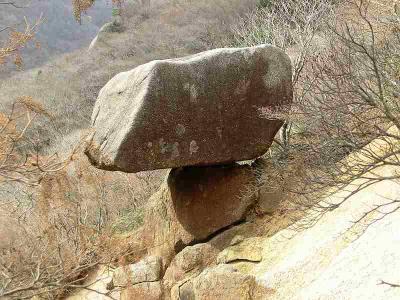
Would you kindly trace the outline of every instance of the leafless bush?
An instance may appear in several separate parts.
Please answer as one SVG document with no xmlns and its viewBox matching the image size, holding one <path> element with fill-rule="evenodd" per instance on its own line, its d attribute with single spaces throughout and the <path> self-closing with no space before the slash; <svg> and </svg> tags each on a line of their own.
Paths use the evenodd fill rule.
<svg viewBox="0 0 400 300">
<path fill-rule="evenodd" d="M 112 237 L 117 233 L 131 232 L 141 225 L 142 219 L 138 213 L 145 202 L 158 187 L 164 173 L 128 174 L 114 174 L 90 167 L 88 162 L 80 150 L 68 162 L 58 169 L 47 170 L 42 169 L 40 173 L 40 184 L 36 190 L 31 190 L 34 200 L 28 209 L 25 209 L 24 201 L 1 203 L 0 210 L 3 220 L 14 225 L 8 229 L 4 228 L 0 233 L 0 271 L 3 275 L 0 281 L 0 296 L 15 299 L 23 299 L 38 295 L 51 299 L 57 298 L 76 288 L 90 288 L 83 283 L 91 270 L 101 264 L 112 265 L 129 250 L 128 245 L 116 245 Z M 118 250 L 110 251 L 110 247 L 119 246 Z"/>
<path fill-rule="evenodd" d="M 112 268 L 129 249 L 129 245 L 119 245 L 113 241 L 116 233 L 131 232 L 141 224 L 141 216 L 130 212 L 139 212 L 144 200 L 154 191 L 156 184 L 147 181 L 155 181 L 147 175 L 140 175 L 135 179 L 135 175 L 121 174 L 117 177 L 99 170 L 88 171 L 87 162 L 82 164 L 77 160 L 59 172 L 48 174 L 42 179 L 39 192 L 31 208 L 21 214 L 21 210 L 9 203 L 1 206 L 0 212 L 11 226 L 12 234 L 4 228 L 0 235 L 3 239 L 0 245 L 0 270 L 2 274 L 0 282 L 0 296 L 15 299 L 23 299 L 38 295 L 50 299 L 58 298 L 76 288 L 87 288 L 84 283 L 89 273 L 98 265 L 107 265 Z M 149 187 L 148 191 L 143 189 L 146 183 Z"/>
<path fill-rule="evenodd" d="M 333 19 L 335 6 L 332 0 L 313 0 L 301 1 L 292 0 L 288 1 L 280 1 L 272 2 L 264 8 L 255 11 L 242 18 L 233 28 L 232 46 L 252 46 L 265 43 L 274 45 L 284 50 L 290 55 L 293 65 L 293 85 L 295 90 L 299 92 L 299 79 L 305 66 L 314 53 L 318 51 L 324 45 L 321 45 L 321 36 L 325 30 L 327 22 Z M 284 147 L 288 145 L 293 124 L 287 121 L 281 130 L 281 142 Z M 297 98 L 303 97 L 300 93 L 295 93 Z"/>
<path fill-rule="evenodd" d="M 368 1 L 350 1 L 337 10 L 338 17 L 333 21 L 327 23 L 328 27 L 324 32 L 326 46 L 316 53 L 308 56 L 298 77 L 295 101 L 291 111 L 276 112 L 287 119 L 297 128 L 290 132 L 290 142 L 283 146 L 276 144 L 267 162 L 270 172 L 262 179 L 273 185 L 279 179 L 284 184 L 275 186 L 282 189 L 295 205 L 293 209 L 301 209 L 313 212 L 314 217 L 300 227 L 313 225 L 324 213 L 340 206 L 354 194 L 377 182 L 400 179 L 397 172 L 390 175 L 384 174 L 379 170 L 385 166 L 399 167 L 399 112 L 400 21 L 398 16 L 394 15 L 391 7 Z M 382 203 L 368 211 L 357 222 L 374 212 L 390 207 L 389 213 L 399 209 L 399 199 L 388 199 L 387 203 Z M 329 196 L 336 194 L 339 190 L 343 191 L 341 198 L 333 201 Z M 265 117 L 271 117 L 268 112 Z"/>
<path fill-rule="evenodd" d="M 277 1 L 263 9 L 256 10 L 241 18 L 239 22 L 232 28 L 233 32 L 233 39 L 231 44 L 237 46 L 253 46 L 261 44 L 271 44 L 289 52 L 294 60 L 294 82 L 296 83 L 302 69 L 306 61 L 313 53 L 318 45 L 316 45 L 318 37 L 326 27 L 326 22 L 334 16 L 334 6 L 331 0 L 313 0 L 299 1 L 291 0 L 289 1 Z"/>
<path fill-rule="evenodd" d="M 30 185 L 38 185 L 44 174 L 57 171 L 63 168 L 66 162 L 62 161 L 58 156 L 42 157 L 39 152 L 34 150 L 38 148 L 36 142 L 26 137 L 26 132 L 34 120 L 39 116 L 51 117 L 40 104 L 28 96 L 22 96 L 13 103 L 8 114 L 0 114 L 0 182 L 4 184 L 6 182 L 15 182 Z"/>
<path fill-rule="evenodd" d="M 51 117 L 42 106 L 29 97 L 21 97 L 16 101 L 8 115 L 0 115 L 0 187 L 2 198 L 0 204 L 1 223 L 0 241 L 0 296 L 15 299 L 27 299 L 35 295 L 40 295 L 46 298 L 57 298 L 75 288 L 88 288 L 83 283 L 88 273 L 98 264 L 111 264 L 127 251 L 125 246 L 118 251 L 110 251 L 112 237 L 115 232 L 131 231 L 141 225 L 140 216 L 132 216 L 131 212 L 139 211 L 144 202 L 158 187 L 163 174 L 153 173 L 130 175 L 120 173 L 114 174 L 92 168 L 79 147 L 64 159 L 58 156 L 46 157 L 33 150 L 37 147 L 25 134 L 32 122 L 40 116 Z M 5 201 L 5 193 L 7 189 L 11 191 L 24 190 L 34 199 L 30 204 L 21 198 L 21 192 L 14 201 Z M 121 223 L 126 214 L 127 218 Z"/>
</svg>

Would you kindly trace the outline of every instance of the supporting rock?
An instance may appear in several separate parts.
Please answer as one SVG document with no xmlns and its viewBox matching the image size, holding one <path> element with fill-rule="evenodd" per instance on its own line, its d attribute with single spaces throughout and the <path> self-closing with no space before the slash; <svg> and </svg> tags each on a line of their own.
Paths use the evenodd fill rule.
<svg viewBox="0 0 400 300">
<path fill-rule="evenodd" d="M 262 249 L 259 244 L 260 244 L 260 238 L 252 238 L 243 241 L 235 245 L 233 245 L 223 250 L 218 256 L 217 261 L 220 265 L 222 263 L 247 262 L 252 262 L 254 263 L 262 261 Z"/>
<path fill-rule="evenodd" d="M 218 254 L 220 250 L 208 243 L 201 243 L 193 246 L 189 246 L 176 255 L 166 271 L 163 279 L 164 285 L 168 291 L 178 282 L 180 282 L 193 275 L 197 275 L 204 269 L 215 263 Z"/>
<path fill-rule="evenodd" d="M 228 166 L 200 167 L 191 167 L 172 170 L 169 175 L 167 180 L 156 194 L 151 199 L 144 218 L 145 222 L 142 233 L 142 239 L 152 255 L 162 256 L 167 263 L 186 246 L 208 241 L 215 233 L 243 220 L 249 207 L 254 203 L 255 199 L 240 196 L 243 190 L 255 180 L 255 176 L 250 166 L 233 164 Z"/>
<path fill-rule="evenodd" d="M 250 165 L 228 165 L 230 166 L 210 167 L 189 167 L 172 170 L 168 179 L 168 185 L 171 192 L 171 198 L 177 219 L 184 229 L 196 240 L 203 240 L 213 233 L 242 219 L 254 199 L 241 197 L 244 189 L 256 180 Z"/>
</svg>

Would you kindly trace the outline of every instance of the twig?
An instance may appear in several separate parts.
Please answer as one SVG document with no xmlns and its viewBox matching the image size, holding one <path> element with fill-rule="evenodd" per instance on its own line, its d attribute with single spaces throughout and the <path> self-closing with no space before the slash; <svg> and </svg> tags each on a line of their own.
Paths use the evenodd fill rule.
<svg viewBox="0 0 400 300">
<path fill-rule="evenodd" d="M 29 6 L 20 6 L 14 2 L 0 2 L 0 5 L 10 5 L 16 8 L 26 8 Z"/>
<path fill-rule="evenodd" d="M 400 287 L 400 284 L 396 284 L 387 282 L 383 280 L 379 280 L 381 281 L 377 284 L 380 285 L 389 285 L 389 286 L 397 288 Z"/>
</svg>

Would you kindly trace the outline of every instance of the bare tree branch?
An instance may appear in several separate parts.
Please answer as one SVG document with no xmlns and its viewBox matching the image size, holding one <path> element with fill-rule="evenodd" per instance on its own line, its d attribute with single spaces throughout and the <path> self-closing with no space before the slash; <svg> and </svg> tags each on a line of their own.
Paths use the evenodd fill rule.
<svg viewBox="0 0 400 300">
<path fill-rule="evenodd" d="M 11 1 L 3 2 L 5 1 L 0 1 L 0 5 L 8 5 L 12 6 L 16 8 L 26 8 L 29 6 L 21 6 L 16 3 L 16 2 Z"/>
<path fill-rule="evenodd" d="M 396 284 L 387 282 L 383 280 L 382 280 L 377 284 L 380 285 L 388 285 L 392 287 L 396 287 L 396 288 L 400 287 L 400 284 Z"/>
</svg>

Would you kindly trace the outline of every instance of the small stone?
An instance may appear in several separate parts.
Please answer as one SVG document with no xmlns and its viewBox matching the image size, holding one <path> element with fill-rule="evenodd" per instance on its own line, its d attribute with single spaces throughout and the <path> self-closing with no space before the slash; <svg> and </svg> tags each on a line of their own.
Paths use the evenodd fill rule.
<svg viewBox="0 0 400 300">
<path fill-rule="evenodd" d="M 122 290 L 121 295 L 121 300 L 160 300 L 164 299 L 162 293 L 162 286 L 160 281 L 155 281 L 157 282 L 149 282 L 141 283 L 134 285 Z"/>
<path fill-rule="evenodd" d="M 145 282 L 152 282 L 157 281 L 161 279 L 162 262 L 160 257 L 150 256 L 138 262 L 138 263 L 125 266 L 116 269 L 113 275 L 113 282 L 115 287 L 125 287 L 127 286 Z"/>
<path fill-rule="evenodd" d="M 180 295 L 184 294 L 188 300 L 209 300 L 213 299 L 224 300 L 236 299 L 245 300 L 255 300 L 268 299 L 263 287 L 259 286 L 256 281 L 254 276 L 243 274 L 237 271 L 233 266 L 227 265 L 219 265 L 204 270 L 200 275 L 188 281 L 181 283 L 172 290 L 178 291 L 171 295 L 173 300 L 182 299 Z"/>
</svg>

